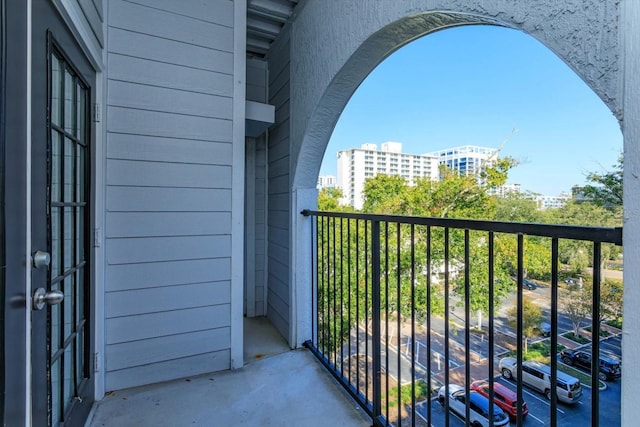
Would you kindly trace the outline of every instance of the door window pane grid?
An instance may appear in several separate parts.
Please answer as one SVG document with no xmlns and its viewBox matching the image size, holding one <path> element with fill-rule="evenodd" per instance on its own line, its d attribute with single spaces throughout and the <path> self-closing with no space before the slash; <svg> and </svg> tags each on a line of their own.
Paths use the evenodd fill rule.
<svg viewBox="0 0 640 427">
<path fill-rule="evenodd" d="M 49 289 L 60 289 L 66 296 L 61 304 L 50 307 L 49 351 L 51 372 L 50 385 L 51 422 L 53 426 L 64 425 L 64 414 L 71 408 L 78 393 L 78 388 L 87 376 L 86 362 L 88 358 L 86 332 L 87 305 L 84 300 L 87 294 L 86 266 L 87 234 L 85 228 L 88 224 L 86 204 L 87 198 L 87 168 L 89 127 L 89 92 L 87 87 L 78 77 L 72 68 L 52 45 L 50 77 L 50 160 L 49 226 L 52 263 Z"/>
</svg>

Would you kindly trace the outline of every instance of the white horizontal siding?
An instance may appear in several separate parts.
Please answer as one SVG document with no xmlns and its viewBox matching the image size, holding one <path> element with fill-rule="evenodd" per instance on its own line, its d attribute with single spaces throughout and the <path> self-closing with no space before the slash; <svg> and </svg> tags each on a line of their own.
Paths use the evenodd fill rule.
<svg viewBox="0 0 640 427">
<path fill-rule="evenodd" d="M 112 159 L 158 161 L 188 163 L 211 164 L 230 164 L 232 160 L 232 144 L 213 141 L 203 141 L 173 138 L 163 138 L 138 135 L 109 133 L 108 137 L 107 152 L 108 158 Z"/>
<path fill-rule="evenodd" d="M 191 92 L 212 94 L 231 97 L 233 77 L 229 74 L 188 67 L 182 65 L 153 61 L 147 59 L 119 54 L 109 53 L 108 58 L 110 80 L 117 80 L 149 85 L 163 88 L 167 87 Z"/>
<path fill-rule="evenodd" d="M 113 186 L 107 187 L 107 203 L 110 212 L 230 212 L 231 200 L 231 189 L 201 188 L 134 187 L 126 186 Z"/>
<path fill-rule="evenodd" d="M 105 304 L 111 318 L 123 317 L 140 314 L 157 313 L 164 313 L 170 310 L 191 309 L 197 308 L 203 312 L 203 316 L 188 316 L 196 318 L 216 317 L 212 312 L 218 309 L 224 303 L 227 311 L 230 300 L 229 282 L 207 282 L 176 286 L 169 286 L 158 288 L 135 289 L 109 293 L 106 299 Z M 190 295 L 201 295 L 198 300 L 191 299 Z M 120 334 L 111 334 L 119 339 L 124 339 Z M 213 326 L 205 323 L 208 327 Z"/>
<path fill-rule="evenodd" d="M 107 224 L 108 238 L 137 237 L 153 237 L 211 235 L 217 235 L 229 232 L 231 225 L 231 212 L 113 212 L 109 216 Z"/>
<path fill-rule="evenodd" d="M 233 138 L 233 1 L 111 0 L 107 4 L 107 97 L 106 122 L 107 132 L 105 249 L 107 264 L 105 294 L 106 383 L 108 390 L 136 386 L 230 367 L 232 190 Z"/>
<path fill-rule="evenodd" d="M 227 119 L 222 119 L 161 112 L 109 106 L 107 111 L 110 122 L 110 131 L 116 133 L 122 133 L 151 136 L 190 139 L 212 141 L 212 135 L 216 135 L 216 141 L 231 142 L 232 138 L 232 122 Z"/>
<path fill-rule="evenodd" d="M 267 309 L 268 317 L 284 337 L 290 340 L 290 314 L 289 299 L 290 289 L 289 252 L 290 246 L 289 239 L 290 233 L 289 226 L 290 210 L 289 195 L 291 190 L 289 173 L 290 151 L 290 129 L 288 115 L 282 113 L 283 109 L 288 112 L 290 94 L 289 75 L 289 66 L 290 44 L 288 40 L 283 40 L 272 49 L 269 64 L 269 103 L 276 107 L 276 122 L 270 129 L 267 163 L 268 200 L 267 204 L 267 263 L 268 279 Z"/>
<path fill-rule="evenodd" d="M 150 384 L 170 380 L 175 378 L 176 372 L 178 372 L 184 377 L 196 375 L 206 372 L 211 372 L 228 369 L 230 356 L 230 350 L 223 350 L 160 362 L 112 371 L 108 375 L 106 381 L 106 390 L 118 390 L 133 387 L 142 384 Z"/>
<path fill-rule="evenodd" d="M 181 333 L 173 335 L 133 341 L 110 345 L 111 349 L 110 356 L 106 363 L 108 371 L 128 368 L 132 366 L 138 366 L 206 353 L 222 350 L 229 347 L 230 338 L 229 328 L 217 328 L 219 329 Z"/>
<path fill-rule="evenodd" d="M 155 8 L 154 3 L 148 2 L 152 7 L 121 0 L 110 0 L 109 27 L 123 29 L 166 39 L 229 52 L 233 52 L 233 17 L 229 18 L 227 24 L 206 22 L 198 17 L 189 16 L 181 12 L 186 11 L 196 2 L 177 2 L 173 11 L 168 11 Z M 209 3 L 227 5 L 231 2 L 224 1 Z M 217 13 L 215 9 L 211 13 Z"/>
<path fill-rule="evenodd" d="M 215 306 L 195 307 L 188 307 L 178 310 L 172 308 L 171 311 L 161 311 L 153 313 L 139 314 L 133 317 L 128 316 L 107 319 L 107 331 L 106 340 L 107 344 L 118 344 L 158 338 L 158 329 L 161 329 L 165 337 L 187 334 L 194 332 L 205 332 L 212 329 L 226 326 L 230 308 L 229 304 Z"/>
<path fill-rule="evenodd" d="M 218 259 L 203 259 L 160 262 L 145 264 L 123 264 L 110 266 L 107 291 L 117 291 L 150 288 L 156 288 L 166 286 L 180 286 L 196 283 L 213 282 L 229 280 L 231 267 L 230 258 L 220 258 Z M 185 270 L 191 273 L 185 275 Z"/>
<path fill-rule="evenodd" d="M 233 54 L 230 52 L 213 49 L 173 40 L 169 40 L 159 37 L 118 28 L 112 28 L 109 33 L 109 50 L 113 53 L 159 62 L 220 73 L 231 74 L 233 70 Z"/>
</svg>

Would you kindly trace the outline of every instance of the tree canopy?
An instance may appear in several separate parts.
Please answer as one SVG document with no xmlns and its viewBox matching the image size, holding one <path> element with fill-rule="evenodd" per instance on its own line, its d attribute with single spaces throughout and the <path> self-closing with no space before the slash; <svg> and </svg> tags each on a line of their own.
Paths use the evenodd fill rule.
<svg viewBox="0 0 640 427">
<path fill-rule="evenodd" d="M 617 163 L 613 166 L 613 170 L 602 173 L 596 172 L 591 172 L 587 174 L 587 181 L 590 183 L 582 188 L 582 195 L 596 205 L 611 209 L 621 208 L 623 201 L 623 155 L 621 154 L 618 159 Z"/>
</svg>

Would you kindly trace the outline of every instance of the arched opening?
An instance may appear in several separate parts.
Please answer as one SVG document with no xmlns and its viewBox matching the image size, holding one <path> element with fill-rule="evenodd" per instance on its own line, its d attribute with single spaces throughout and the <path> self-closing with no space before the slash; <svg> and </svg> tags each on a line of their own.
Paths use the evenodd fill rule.
<svg viewBox="0 0 640 427">
<path fill-rule="evenodd" d="M 417 34 L 396 38 L 403 31 L 412 26 L 408 22 L 415 18 L 409 18 L 392 31 L 386 32 L 388 26 L 378 32 L 361 45 L 332 79 L 321 99 L 315 106 L 306 125 L 302 144 L 299 148 L 299 154 L 293 180 L 294 195 L 292 216 L 297 215 L 301 208 L 314 208 L 315 185 L 320 166 L 319 161 L 333 128 L 349 98 L 368 73 L 382 60 L 394 51 L 415 38 L 435 31 L 455 26 L 471 24 L 480 24 L 501 25 L 493 20 L 482 20 L 475 16 L 453 15 L 460 20 L 441 25 L 440 19 L 450 18 L 450 15 L 433 14 L 427 19 L 421 20 L 420 24 L 425 25 Z M 299 289 L 292 294 L 301 302 L 307 300 L 304 289 L 298 285 L 306 281 L 296 279 L 309 277 L 311 273 L 305 269 L 303 262 L 294 262 L 293 282 Z M 305 248 L 306 242 L 298 236 L 291 255 L 295 261 L 308 255 Z M 299 337 L 304 336 L 306 326 L 304 308 L 298 315 Z M 294 235 L 305 228 L 294 219 Z M 426 32 L 425 29 L 429 25 L 433 25 Z"/>
</svg>

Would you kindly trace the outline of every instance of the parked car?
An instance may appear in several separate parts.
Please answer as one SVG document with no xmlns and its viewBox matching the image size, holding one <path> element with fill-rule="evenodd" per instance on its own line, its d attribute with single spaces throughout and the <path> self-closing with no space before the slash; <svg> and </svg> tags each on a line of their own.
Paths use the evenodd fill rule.
<svg viewBox="0 0 640 427">
<path fill-rule="evenodd" d="M 469 395 L 470 420 L 466 420 L 466 424 L 475 427 L 488 427 L 490 424 L 488 419 L 490 403 L 488 398 L 475 391 L 470 390 Z M 445 386 L 441 387 L 438 392 L 438 400 L 444 407 L 445 401 L 448 397 L 450 411 L 451 410 L 464 419 L 465 417 L 467 392 L 462 386 L 455 384 L 450 384 L 448 394 Z M 494 410 L 493 425 L 497 427 L 505 426 L 509 424 L 509 416 L 498 406 L 494 403 Z"/>
<path fill-rule="evenodd" d="M 549 366 L 533 361 L 525 361 L 522 365 L 522 383 L 544 394 L 550 401 L 551 397 L 551 370 Z M 556 388 L 558 400 L 565 403 L 575 403 L 582 397 L 582 387 L 580 381 L 576 378 L 558 370 L 557 375 L 557 384 Z M 499 368 L 504 378 L 517 380 L 517 359 L 510 357 L 505 357 L 499 361 Z"/>
<path fill-rule="evenodd" d="M 541 322 L 538 327 L 542 336 L 546 337 L 550 336 L 551 332 L 551 325 L 547 322 Z"/>
<path fill-rule="evenodd" d="M 580 369 L 590 373 L 592 361 L 592 354 L 581 350 L 577 350 L 563 349 L 560 354 L 561 360 L 566 364 Z M 621 377 L 621 370 L 620 361 L 607 357 L 601 355 L 599 358 L 599 379 L 605 381 L 612 381 Z"/>
<path fill-rule="evenodd" d="M 517 419 L 517 393 L 499 382 L 494 382 L 493 386 L 494 388 L 494 403 L 498 405 L 509 417 L 513 421 Z M 484 380 L 473 381 L 470 388 L 489 399 L 489 383 Z M 522 414 L 524 418 L 528 413 L 528 405 L 523 400 L 522 405 Z"/>
<path fill-rule="evenodd" d="M 525 288 L 529 290 L 534 290 L 538 287 L 536 283 L 526 278 L 523 278 L 522 284 L 523 288 Z M 512 276 L 512 280 L 516 281 L 517 283 L 517 278 Z"/>
</svg>

